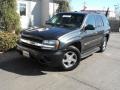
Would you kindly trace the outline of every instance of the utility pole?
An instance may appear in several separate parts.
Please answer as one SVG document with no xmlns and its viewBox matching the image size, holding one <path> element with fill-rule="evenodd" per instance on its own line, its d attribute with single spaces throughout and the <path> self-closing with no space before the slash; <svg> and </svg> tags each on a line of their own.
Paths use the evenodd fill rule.
<svg viewBox="0 0 120 90">
<path fill-rule="evenodd" d="M 116 4 L 115 6 L 114 4 L 115 10 L 116 19 L 118 19 L 119 15 L 120 17 L 119 12 L 120 12 L 119 8 L 119 4 Z"/>
<path fill-rule="evenodd" d="M 87 7 L 86 6 L 86 1 L 84 0 L 83 7 L 84 12 L 85 11 Z"/>
<path fill-rule="evenodd" d="M 119 4 L 115 4 L 117 5 L 114 5 L 115 9 L 116 20 L 118 20 L 119 26 L 118 25 L 119 31 L 120 33 L 120 8 Z"/>
</svg>

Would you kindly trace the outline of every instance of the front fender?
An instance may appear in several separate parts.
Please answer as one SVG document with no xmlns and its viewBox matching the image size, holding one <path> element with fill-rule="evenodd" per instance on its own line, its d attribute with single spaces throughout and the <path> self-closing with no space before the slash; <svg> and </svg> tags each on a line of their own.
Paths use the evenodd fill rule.
<svg viewBox="0 0 120 90">
<path fill-rule="evenodd" d="M 80 30 L 76 30 L 74 31 L 73 31 L 60 37 L 59 39 L 60 43 L 60 49 L 64 49 L 70 45 L 76 42 L 80 42 L 81 39 L 80 34 Z"/>
</svg>

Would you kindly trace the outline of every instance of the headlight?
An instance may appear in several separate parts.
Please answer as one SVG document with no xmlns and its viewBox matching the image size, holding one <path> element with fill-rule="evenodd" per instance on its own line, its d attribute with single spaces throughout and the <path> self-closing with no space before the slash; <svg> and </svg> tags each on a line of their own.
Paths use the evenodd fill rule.
<svg viewBox="0 0 120 90">
<path fill-rule="evenodd" d="M 42 48 L 45 49 L 58 49 L 60 44 L 58 40 L 45 40 L 42 42 L 43 46 Z"/>
</svg>

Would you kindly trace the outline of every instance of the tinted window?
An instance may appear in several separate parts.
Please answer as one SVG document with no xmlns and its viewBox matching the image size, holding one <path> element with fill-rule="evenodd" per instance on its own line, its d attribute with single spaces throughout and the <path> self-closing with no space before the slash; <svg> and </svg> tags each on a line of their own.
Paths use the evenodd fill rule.
<svg viewBox="0 0 120 90">
<path fill-rule="evenodd" d="M 109 26 L 109 24 L 108 19 L 104 16 L 102 16 L 103 22 L 104 22 L 104 26 Z"/>
<path fill-rule="evenodd" d="M 96 20 L 96 27 L 100 27 L 104 25 L 103 22 L 102 17 L 99 15 L 97 15 L 95 16 Z"/>
<path fill-rule="evenodd" d="M 86 25 L 93 25 L 95 28 L 95 19 L 94 15 L 89 15 L 86 21 Z"/>
</svg>

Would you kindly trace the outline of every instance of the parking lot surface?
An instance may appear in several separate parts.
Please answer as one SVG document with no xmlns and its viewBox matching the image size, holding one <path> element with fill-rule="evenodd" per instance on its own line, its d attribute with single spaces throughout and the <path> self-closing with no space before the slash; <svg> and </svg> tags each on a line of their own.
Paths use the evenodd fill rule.
<svg viewBox="0 0 120 90">
<path fill-rule="evenodd" d="M 67 72 L 62 72 L 56 69 L 57 68 L 44 67 L 40 66 L 37 62 L 33 62 L 29 59 L 27 59 L 18 54 L 16 51 L 10 51 L 6 53 L 2 54 L 0 54 L 0 90 L 120 90 L 120 33 L 112 33 L 109 41 L 108 44 L 107 50 L 103 53 L 96 53 L 91 56 L 84 59 L 80 62 L 80 64 L 75 70 Z"/>
</svg>

